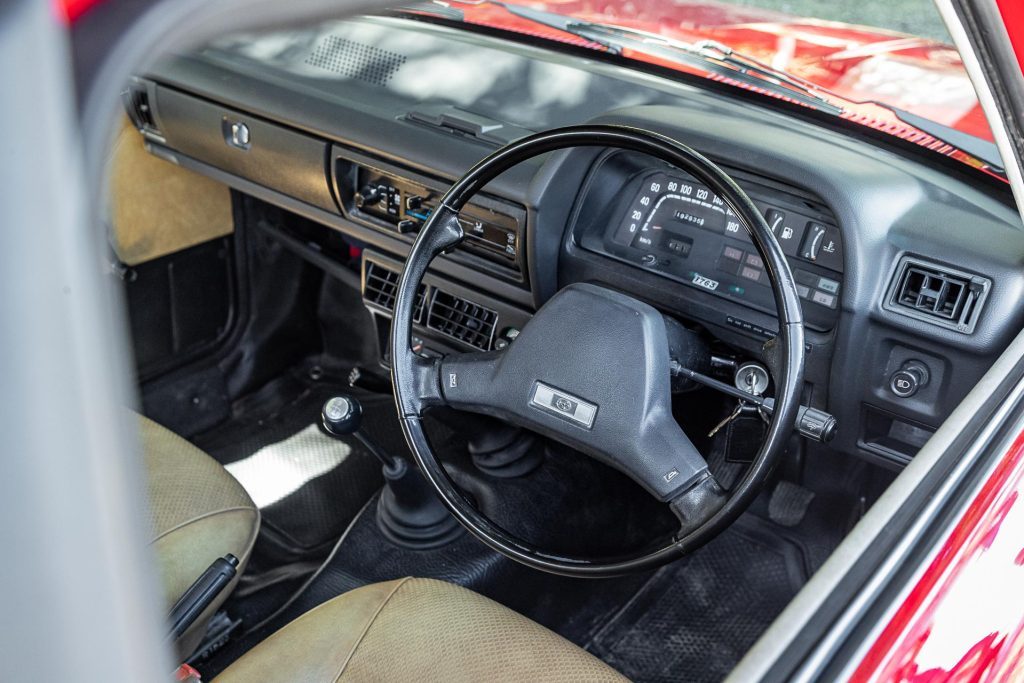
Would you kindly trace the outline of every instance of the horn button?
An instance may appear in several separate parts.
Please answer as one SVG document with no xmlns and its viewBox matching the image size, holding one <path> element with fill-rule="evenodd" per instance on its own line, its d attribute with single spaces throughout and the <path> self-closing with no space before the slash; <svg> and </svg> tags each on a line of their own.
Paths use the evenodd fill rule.
<svg viewBox="0 0 1024 683">
<path fill-rule="evenodd" d="M 663 316 L 652 307 L 624 294 L 590 284 L 574 284 L 560 291 L 541 308 L 510 346 L 502 351 L 449 356 L 442 360 L 443 395 L 451 407 L 494 415 L 562 441 L 626 473 L 661 500 L 669 500 L 706 475 L 706 463 L 677 424 L 671 410 L 669 343 Z"/>
</svg>

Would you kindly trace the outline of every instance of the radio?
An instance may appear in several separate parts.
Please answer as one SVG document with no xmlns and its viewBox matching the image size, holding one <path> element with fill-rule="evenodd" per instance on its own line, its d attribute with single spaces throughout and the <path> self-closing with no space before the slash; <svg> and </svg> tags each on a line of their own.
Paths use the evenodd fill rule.
<svg viewBox="0 0 1024 683">
<path fill-rule="evenodd" d="M 431 215 L 444 193 L 444 185 L 410 172 L 400 172 L 374 162 L 337 157 L 336 162 L 337 185 L 343 209 L 349 218 L 372 227 L 410 236 L 414 235 Z M 523 271 L 521 228 L 525 215 L 521 208 L 494 198 L 478 196 L 460 212 L 459 219 L 466 237 L 460 249 L 512 270 L 521 275 Z"/>
</svg>

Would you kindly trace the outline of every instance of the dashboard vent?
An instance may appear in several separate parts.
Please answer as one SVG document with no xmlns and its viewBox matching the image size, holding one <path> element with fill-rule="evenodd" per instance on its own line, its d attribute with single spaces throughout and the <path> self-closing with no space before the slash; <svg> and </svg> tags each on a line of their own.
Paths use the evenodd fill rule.
<svg viewBox="0 0 1024 683">
<path fill-rule="evenodd" d="M 482 350 L 490 350 L 497 318 L 496 312 L 474 303 L 435 289 L 428 315 L 427 327 Z"/>
<path fill-rule="evenodd" d="M 363 292 L 363 297 L 367 302 L 391 313 L 394 311 L 399 278 L 399 273 L 371 261 L 367 261 L 366 265 Z M 414 315 L 414 321 L 418 323 L 422 322 L 426 286 L 421 284 L 417 294 L 417 298 Z"/>
<path fill-rule="evenodd" d="M 352 79 L 357 79 L 381 87 L 385 86 L 406 61 L 407 56 L 331 35 L 320 41 L 305 60 L 306 64 Z"/>
<path fill-rule="evenodd" d="M 983 303 L 991 284 L 989 279 L 908 257 L 903 257 L 898 265 L 886 306 L 890 310 L 965 333 L 973 332 Z"/>
<path fill-rule="evenodd" d="M 124 94 L 125 105 L 132 123 L 141 131 L 159 133 L 150 101 L 150 94 L 144 84 L 133 84 Z"/>
</svg>

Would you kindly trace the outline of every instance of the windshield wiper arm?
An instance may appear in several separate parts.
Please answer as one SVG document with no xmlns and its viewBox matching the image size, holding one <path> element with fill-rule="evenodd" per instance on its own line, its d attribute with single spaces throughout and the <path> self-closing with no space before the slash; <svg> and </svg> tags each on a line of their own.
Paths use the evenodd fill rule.
<svg viewBox="0 0 1024 683">
<path fill-rule="evenodd" d="M 716 75 L 741 81 L 746 85 L 771 89 L 778 94 L 783 94 L 806 105 L 838 115 L 843 110 L 821 93 L 819 88 L 804 80 L 739 53 L 727 46 L 715 41 L 702 41 L 692 44 L 642 30 L 581 20 L 573 17 L 496 0 L 484 0 L 472 4 L 491 4 L 496 5 L 517 16 L 576 36 L 597 44 L 616 54 L 626 48 L 706 71 Z"/>
<path fill-rule="evenodd" d="M 619 54 L 626 48 L 741 82 L 745 85 L 772 89 L 776 93 L 816 109 L 836 115 L 844 114 L 844 109 L 834 101 L 847 99 L 802 78 L 771 66 L 717 41 L 707 40 L 689 43 L 643 30 L 583 20 L 574 17 L 497 0 L 433 0 L 429 3 L 403 8 L 413 11 L 426 11 L 448 18 L 462 19 L 461 12 L 449 4 L 500 6 L 510 13 L 533 22 L 571 34 L 601 46 L 612 53 Z M 995 144 L 882 102 L 870 101 L 870 103 L 891 111 L 897 118 L 927 134 L 973 157 L 998 173 L 1004 172 L 1003 163 Z"/>
</svg>

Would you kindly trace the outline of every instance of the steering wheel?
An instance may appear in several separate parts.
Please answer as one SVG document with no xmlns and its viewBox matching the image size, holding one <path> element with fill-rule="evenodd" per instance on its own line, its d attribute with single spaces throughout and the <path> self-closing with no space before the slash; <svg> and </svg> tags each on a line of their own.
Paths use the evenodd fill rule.
<svg viewBox="0 0 1024 683">
<path fill-rule="evenodd" d="M 483 543 L 514 560 L 546 572 L 579 577 L 613 576 L 653 568 L 697 549 L 731 524 L 755 498 L 776 463 L 796 422 L 804 363 L 803 321 L 796 285 L 780 245 L 749 197 L 723 170 L 697 152 L 667 137 L 627 126 L 591 125 L 560 128 L 529 136 L 499 149 L 473 167 L 447 191 L 418 234 L 399 282 L 391 339 L 392 377 L 402 430 L 419 468 L 452 514 Z M 469 199 L 495 177 L 522 161 L 556 150 L 584 146 L 621 149 L 646 153 L 690 174 L 724 200 L 748 231 L 769 275 L 778 313 L 779 334 L 771 344 L 771 370 L 776 387 L 775 403 L 764 441 L 742 480 L 727 494 L 709 471 L 707 463 L 674 419 L 671 408 L 670 364 L 686 359 L 687 336 L 651 306 L 625 294 L 591 284 L 573 284 L 560 290 L 538 310 L 511 345 L 500 351 L 461 353 L 428 360 L 413 352 L 410 342 L 417 292 L 431 261 L 465 239 L 458 215 Z M 578 557 L 549 552 L 511 534 L 483 515 L 457 486 L 435 454 L 424 433 L 422 418 L 426 410 L 441 405 L 497 417 L 557 440 L 625 473 L 675 512 L 681 523 L 679 531 L 650 551 L 607 558 Z"/>
</svg>

